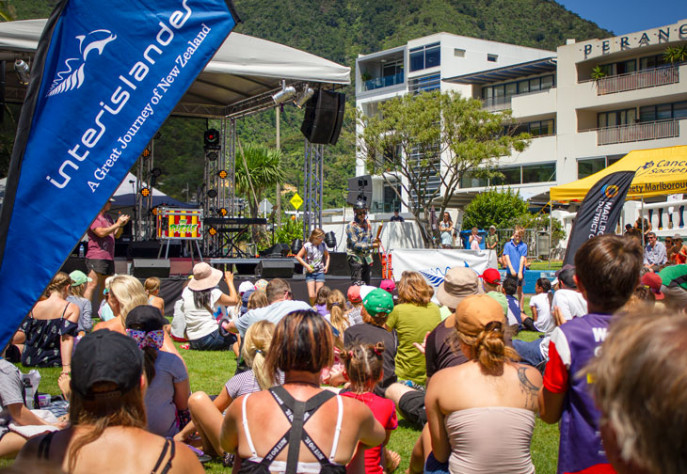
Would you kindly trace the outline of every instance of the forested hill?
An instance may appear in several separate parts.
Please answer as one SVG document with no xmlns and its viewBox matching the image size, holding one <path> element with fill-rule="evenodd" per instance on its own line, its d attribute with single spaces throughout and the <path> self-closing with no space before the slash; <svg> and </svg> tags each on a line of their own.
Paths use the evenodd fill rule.
<svg viewBox="0 0 687 474">
<path fill-rule="evenodd" d="M 538 48 L 554 50 L 569 38 L 580 40 L 607 37 L 610 33 L 570 12 L 556 2 L 548 0 L 287 0 L 236 0 L 235 5 L 245 21 L 237 31 L 289 45 L 327 58 L 343 64 L 352 65 L 356 56 L 401 45 L 411 39 L 439 32 L 445 32 Z"/>
<path fill-rule="evenodd" d="M 607 37 L 611 34 L 550 0 L 235 0 L 235 5 L 243 21 L 235 31 L 288 45 L 352 67 L 356 56 L 401 45 L 410 39 L 440 32 L 445 32 L 539 48 L 554 50 L 569 38 L 580 40 Z M 172 118 L 163 126 L 161 139 L 156 142 L 156 165 L 164 171 L 157 185 L 173 197 L 188 199 L 184 189 L 189 189 L 191 197 L 202 181 L 202 132 L 206 126 L 206 121 Z M 325 165 L 325 207 L 344 206 L 347 178 L 354 176 L 355 168 L 354 124 L 348 120 L 336 147 L 327 147 Z M 287 105 L 282 116 L 281 144 L 286 164 L 286 182 L 297 187 L 303 183 L 303 138 L 299 131 L 303 111 Z M 237 126 L 242 143 L 259 143 L 275 146 L 274 111 L 269 111 L 241 120 Z M 17 19 L 47 18 L 57 1 L 49 0 L 4 0 L 0 6 L 10 5 L 15 10 Z M 0 138 L 0 176 L 6 175 L 11 120 L 5 120 Z M 349 110 L 354 106 L 353 87 L 345 88 Z"/>
</svg>

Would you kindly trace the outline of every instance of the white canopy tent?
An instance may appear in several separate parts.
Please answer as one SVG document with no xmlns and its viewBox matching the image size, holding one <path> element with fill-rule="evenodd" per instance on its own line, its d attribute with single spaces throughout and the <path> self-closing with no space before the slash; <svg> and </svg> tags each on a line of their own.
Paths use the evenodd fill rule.
<svg viewBox="0 0 687 474">
<path fill-rule="evenodd" d="M 219 118 L 240 116 L 275 106 L 270 96 L 281 88 L 281 80 L 296 86 L 306 83 L 326 85 L 333 87 L 350 84 L 350 69 L 312 54 L 273 42 L 237 33 L 231 33 L 210 62 L 201 73 L 174 110 L 173 115 L 181 116 Z M 30 64 L 45 24 L 46 19 L 37 19 L 0 23 L 0 60 L 13 61 L 21 58 Z M 23 103 L 27 86 L 21 86 L 9 63 L 6 72 L 6 102 Z"/>
</svg>

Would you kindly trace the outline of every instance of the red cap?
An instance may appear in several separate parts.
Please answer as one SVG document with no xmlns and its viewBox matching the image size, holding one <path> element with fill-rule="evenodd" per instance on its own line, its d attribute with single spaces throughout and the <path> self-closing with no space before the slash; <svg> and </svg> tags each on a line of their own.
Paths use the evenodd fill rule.
<svg viewBox="0 0 687 474">
<path fill-rule="evenodd" d="M 486 282 L 492 285 L 497 284 L 501 282 L 501 276 L 500 272 L 496 269 L 492 268 L 487 268 L 484 272 L 480 277 Z"/>
<path fill-rule="evenodd" d="M 655 296 L 656 300 L 660 300 L 664 299 L 664 295 L 661 291 L 662 279 L 658 274 L 652 272 L 648 272 L 642 276 L 641 280 L 641 284 L 646 286 L 651 289 Z"/>
<path fill-rule="evenodd" d="M 360 286 L 355 285 L 351 286 L 350 286 L 347 292 L 347 296 L 348 300 L 352 303 L 358 303 L 362 302 L 362 299 L 360 291 Z"/>
</svg>

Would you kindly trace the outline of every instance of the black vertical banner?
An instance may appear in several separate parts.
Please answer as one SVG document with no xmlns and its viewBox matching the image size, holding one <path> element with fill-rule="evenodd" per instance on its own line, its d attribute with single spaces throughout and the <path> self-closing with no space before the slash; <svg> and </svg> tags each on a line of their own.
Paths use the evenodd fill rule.
<svg viewBox="0 0 687 474">
<path fill-rule="evenodd" d="M 635 175 L 635 171 L 620 171 L 606 176 L 598 181 L 587 194 L 577 214 L 568 242 L 564 264 L 574 264 L 574 257 L 578 248 L 591 238 L 603 234 L 614 233 L 629 188 Z"/>
</svg>

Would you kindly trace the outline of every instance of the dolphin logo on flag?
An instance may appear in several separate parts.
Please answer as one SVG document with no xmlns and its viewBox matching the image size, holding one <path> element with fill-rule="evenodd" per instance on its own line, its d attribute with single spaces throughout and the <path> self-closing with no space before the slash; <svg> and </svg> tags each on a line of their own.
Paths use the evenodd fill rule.
<svg viewBox="0 0 687 474">
<path fill-rule="evenodd" d="M 71 58 L 65 60 L 65 70 L 59 71 L 56 78 L 53 82 L 47 95 L 52 96 L 65 92 L 80 88 L 83 84 L 85 80 L 85 68 L 89 53 L 95 50 L 101 55 L 108 44 L 118 37 L 109 30 L 101 29 L 92 31 L 86 35 L 78 35 L 75 39 L 79 41 L 79 48 L 80 56 Z"/>
</svg>

